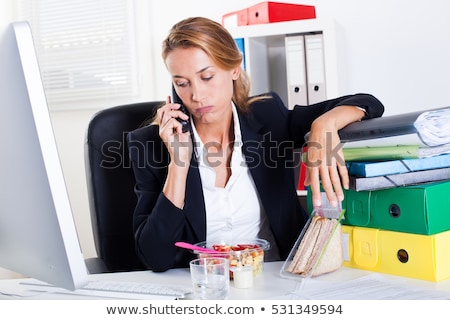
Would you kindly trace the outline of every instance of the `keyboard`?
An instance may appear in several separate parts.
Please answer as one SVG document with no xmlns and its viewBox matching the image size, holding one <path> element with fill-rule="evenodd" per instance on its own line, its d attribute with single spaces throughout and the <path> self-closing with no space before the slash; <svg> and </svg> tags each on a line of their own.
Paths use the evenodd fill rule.
<svg viewBox="0 0 450 320">
<path fill-rule="evenodd" d="M 20 284 L 28 286 L 28 290 L 49 293 L 56 293 L 72 295 L 76 295 L 106 298 L 123 299 L 165 300 L 184 299 L 188 294 L 192 293 L 192 289 L 188 287 L 160 284 L 141 282 L 115 281 L 105 280 L 92 280 L 84 287 L 73 291 L 61 288 L 43 282 L 37 281 L 25 281 Z"/>
</svg>

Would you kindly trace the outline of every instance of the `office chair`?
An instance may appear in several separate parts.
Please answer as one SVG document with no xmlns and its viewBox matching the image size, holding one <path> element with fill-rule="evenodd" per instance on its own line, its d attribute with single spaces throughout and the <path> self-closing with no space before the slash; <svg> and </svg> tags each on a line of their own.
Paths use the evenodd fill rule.
<svg viewBox="0 0 450 320">
<path fill-rule="evenodd" d="M 117 106 L 97 112 L 89 122 L 85 144 L 85 163 L 90 211 L 96 251 L 98 256 L 96 263 L 86 262 L 90 273 L 144 270 L 145 268 L 136 255 L 134 237 L 132 225 L 134 209 L 137 201 L 134 191 L 135 180 L 128 154 L 126 138 L 127 133 L 137 128 L 146 120 L 153 116 L 157 108 L 163 102 L 154 101 Z"/>
</svg>

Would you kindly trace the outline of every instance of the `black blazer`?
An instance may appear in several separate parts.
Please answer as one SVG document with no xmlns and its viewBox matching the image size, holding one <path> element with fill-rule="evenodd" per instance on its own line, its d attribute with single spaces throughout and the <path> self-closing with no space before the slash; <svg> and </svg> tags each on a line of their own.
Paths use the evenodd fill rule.
<svg viewBox="0 0 450 320">
<path fill-rule="evenodd" d="M 286 108 L 277 94 L 270 93 L 274 98 L 259 101 L 252 104 L 250 113 L 246 114 L 239 113 L 240 124 L 243 143 L 243 153 L 257 189 L 268 219 L 282 259 L 286 258 L 300 233 L 307 219 L 307 214 L 300 206 L 297 197 L 294 173 L 293 150 L 304 145 L 304 136 L 309 130 L 314 119 L 325 112 L 339 105 L 352 105 L 364 107 L 368 113 L 364 118 L 380 117 L 384 111 L 383 105 L 373 96 L 366 94 L 350 95 L 308 106 L 296 106 L 292 111 Z M 138 129 L 128 134 L 129 149 L 136 180 L 135 191 L 138 199 L 133 223 L 138 256 L 147 267 L 155 271 L 162 271 L 176 267 L 187 267 L 189 262 L 194 256 L 188 251 L 174 246 L 175 241 L 184 241 L 195 243 L 206 240 L 206 214 L 200 176 L 197 161 L 193 155 L 187 178 L 185 205 L 182 210 L 174 206 L 161 192 L 166 178 L 169 155 L 159 136 L 157 125 L 150 125 Z"/>
</svg>

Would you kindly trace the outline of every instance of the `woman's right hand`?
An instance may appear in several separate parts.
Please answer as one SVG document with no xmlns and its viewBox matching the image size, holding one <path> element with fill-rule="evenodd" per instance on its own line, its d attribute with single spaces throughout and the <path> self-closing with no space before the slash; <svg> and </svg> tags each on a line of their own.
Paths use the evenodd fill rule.
<svg viewBox="0 0 450 320">
<path fill-rule="evenodd" d="M 179 110 L 181 104 L 175 103 L 171 103 L 170 97 L 166 97 L 166 104 L 157 110 L 157 118 L 159 125 L 159 134 L 162 140 L 165 144 L 171 157 L 171 164 L 174 165 L 187 168 L 190 163 L 192 155 L 192 145 L 189 131 L 184 133 L 182 131 L 182 124 L 175 118 L 180 118 L 184 120 L 189 120 L 189 116 Z"/>
</svg>

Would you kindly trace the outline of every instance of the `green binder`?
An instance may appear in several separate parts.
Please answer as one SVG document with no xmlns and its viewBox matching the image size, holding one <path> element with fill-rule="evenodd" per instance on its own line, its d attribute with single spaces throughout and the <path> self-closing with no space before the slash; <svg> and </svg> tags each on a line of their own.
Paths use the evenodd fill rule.
<svg viewBox="0 0 450 320">
<path fill-rule="evenodd" d="M 363 191 L 345 190 L 345 198 L 342 204 L 342 208 L 346 210 L 345 216 L 342 220 L 342 224 L 352 226 L 366 227 L 417 234 L 428 235 L 432 235 L 444 231 L 450 230 L 450 180 L 444 181 L 371 191 Z M 310 212 L 312 209 L 312 205 L 311 192 L 307 192 L 307 205 Z"/>
<path fill-rule="evenodd" d="M 411 233 L 427 235 L 431 235 L 444 231 L 450 230 L 450 181 L 439 182 L 379 190 L 371 191 L 363 191 L 345 190 L 345 198 L 342 205 L 346 212 L 345 218 L 342 223 L 348 225 L 383 229 L 387 230 Z"/>
</svg>

